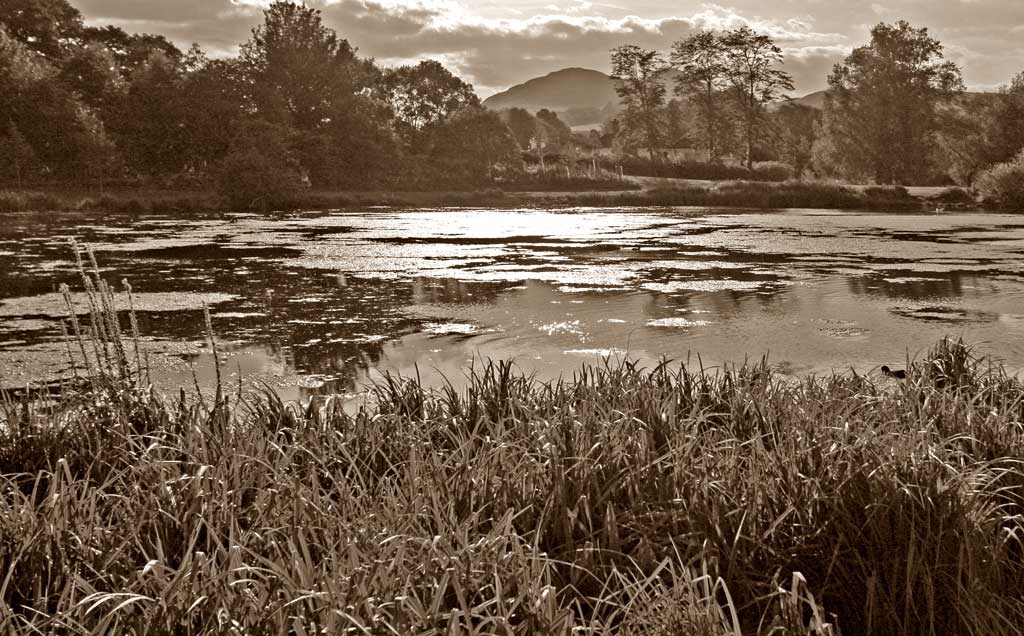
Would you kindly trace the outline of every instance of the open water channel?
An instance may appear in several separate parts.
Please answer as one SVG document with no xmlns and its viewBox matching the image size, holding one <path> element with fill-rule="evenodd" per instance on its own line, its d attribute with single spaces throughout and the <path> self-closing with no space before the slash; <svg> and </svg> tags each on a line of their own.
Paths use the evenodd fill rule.
<svg viewBox="0 0 1024 636">
<path fill-rule="evenodd" d="M 0 386 L 17 387 L 69 374 L 70 366 L 59 327 L 68 310 L 57 291 L 62 282 L 82 291 L 69 237 L 93 248 L 104 278 L 118 287 L 125 277 L 132 283 L 143 342 L 155 383 L 168 390 L 213 382 L 213 360 L 204 336 L 203 303 L 209 306 L 227 380 L 270 384 L 289 399 L 314 393 L 356 393 L 386 371 L 420 375 L 426 382 L 459 381 L 466 367 L 487 358 L 515 358 L 520 367 L 545 379 L 571 375 L 583 363 L 627 357 L 653 363 L 664 357 L 709 367 L 766 356 L 781 372 L 798 375 L 855 369 L 864 373 L 922 355 L 943 336 L 960 337 L 1016 372 L 1024 368 L 1024 217 L 989 214 L 889 214 L 813 211 L 758 213 L 698 209 L 416 210 L 369 209 L 360 211 L 279 216 L 229 215 L 195 218 L 94 216 L 70 214 L 4 216 L 0 231 Z"/>
</svg>

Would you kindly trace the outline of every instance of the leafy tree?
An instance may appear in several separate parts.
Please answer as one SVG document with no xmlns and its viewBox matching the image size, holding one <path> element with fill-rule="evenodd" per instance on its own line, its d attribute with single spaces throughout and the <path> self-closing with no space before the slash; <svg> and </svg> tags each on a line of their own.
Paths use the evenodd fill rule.
<svg viewBox="0 0 1024 636">
<path fill-rule="evenodd" d="M 182 52 L 172 43 L 163 36 L 151 34 L 130 34 L 115 26 L 86 27 L 81 34 L 85 44 L 101 47 L 108 51 L 113 61 L 113 66 L 125 80 L 129 80 L 136 72 L 146 66 L 153 54 L 159 52 L 167 59 L 175 63 L 179 62 L 183 56 Z"/>
<path fill-rule="evenodd" d="M 1020 150 L 1024 148 L 1024 70 L 1015 76 L 1008 85 L 1001 89 L 992 111 L 986 141 L 991 145 L 993 162 L 1005 162 L 1016 156 Z"/>
<path fill-rule="evenodd" d="M 676 95 L 688 97 L 697 106 L 701 128 L 701 145 L 708 151 L 711 161 L 718 161 L 729 145 L 725 139 L 727 130 L 731 128 L 726 121 L 729 117 L 729 104 L 723 93 L 728 88 L 726 48 L 718 35 L 709 31 L 701 31 L 673 44 L 670 58 L 673 68 L 677 71 L 675 91 Z"/>
<path fill-rule="evenodd" d="M 613 147 L 617 138 L 621 135 L 622 129 L 622 125 L 619 117 L 612 117 L 604 122 L 601 127 L 600 136 L 601 147 L 608 148 Z"/>
<path fill-rule="evenodd" d="M 684 102 L 678 99 L 670 99 L 666 106 L 664 115 L 665 127 L 664 137 L 666 144 L 670 147 L 679 148 L 692 146 L 688 131 L 688 122 L 690 115 Z"/>
<path fill-rule="evenodd" d="M 359 152 L 376 157 L 386 150 L 382 147 L 369 147 L 374 143 L 391 141 L 386 133 L 387 117 L 371 103 L 365 92 L 377 81 L 379 73 L 372 63 L 358 58 L 355 49 L 324 25 L 319 11 L 290 1 L 273 2 L 264 13 L 264 23 L 254 30 L 251 38 L 242 48 L 238 66 L 241 76 L 240 88 L 247 111 L 257 117 L 293 131 L 291 144 L 315 185 L 338 185 L 348 180 L 339 173 L 339 165 L 352 165 L 357 156 L 339 164 L 338 155 Z"/>
<path fill-rule="evenodd" d="M 183 79 L 175 62 L 160 51 L 154 51 L 147 62 L 134 75 L 127 92 L 124 121 L 120 131 L 130 165 L 141 173 L 155 175 L 180 172 L 187 162 L 186 109 L 182 96 Z"/>
<path fill-rule="evenodd" d="M 396 119 L 406 130 L 406 138 L 428 126 L 445 120 L 455 113 L 467 107 L 479 106 L 480 102 L 472 86 L 453 74 L 435 60 L 425 60 L 414 66 L 404 66 L 384 71 L 378 85 L 378 92 L 391 109 Z"/>
<path fill-rule="evenodd" d="M 536 114 L 536 137 L 544 149 L 544 154 L 564 154 L 566 146 L 571 145 L 572 135 L 571 128 L 560 119 L 558 114 L 548 109 L 541 109 Z"/>
<path fill-rule="evenodd" d="M 1024 146 L 1024 73 L 1020 73 L 1008 84 L 995 93 L 966 93 L 939 105 L 937 109 L 937 130 L 934 137 L 937 148 L 936 159 L 960 185 L 970 186 L 977 175 L 993 165 L 1011 161 Z"/>
<path fill-rule="evenodd" d="M 242 46 L 240 60 L 251 93 L 249 97 L 251 110 L 263 119 L 291 126 L 303 131 L 313 131 L 327 120 L 336 100 L 353 98 L 355 92 L 365 86 L 372 73 L 372 65 L 367 66 L 357 58 L 355 49 L 332 30 L 323 25 L 321 11 L 288 1 L 276 1 L 264 13 L 264 23 L 253 30 L 251 39 Z"/>
<path fill-rule="evenodd" d="M 624 125 L 641 130 L 652 161 L 655 161 L 655 150 L 659 145 L 659 125 L 658 111 L 664 104 L 666 92 L 664 77 L 667 67 L 663 58 L 657 51 L 643 49 L 635 45 L 624 45 L 613 49 L 611 55 L 612 77 L 616 82 L 616 90 L 625 108 Z"/>
<path fill-rule="evenodd" d="M 186 164 L 195 169 L 202 169 L 215 163 L 225 156 L 236 137 L 247 105 L 244 73 L 236 60 L 217 60 L 202 62 L 198 60 L 199 66 L 185 76 L 181 89 L 181 94 L 186 145 Z"/>
<path fill-rule="evenodd" d="M 185 74 L 194 74 L 199 72 L 206 68 L 210 63 L 209 58 L 198 43 L 192 43 L 188 50 L 182 55 L 181 64 L 181 68 Z"/>
<path fill-rule="evenodd" d="M 526 150 L 530 148 L 531 144 L 537 133 L 537 122 L 533 115 L 523 108 L 514 107 L 505 111 L 504 119 L 510 131 L 522 150 Z"/>
<path fill-rule="evenodd" d="M 84 175 L 95 150 L 105 145 L 108 141 L 94 112 L 63 87 L 54 66 L 26 45 L 8 35 L 4 28 L 0 26 L 0 121 L 12 122 L 29 145 L 42 168 L 58 176 Z"/>
<path fill-rule="evenodd" d="M 24 44 L 10 35 L 4 27 L 0 25 L 0 116 L 6 121 L 10 120 L 14 111 L 21 99 L 21 94 L 28 85 L 48 80 L 54 75 L 52 66 L 35 54 Z"/>
<path fill-rule="evenodd" d="M 802 104 L 787 102 L 780 105 L 770 117 L 773 145 L 776 156 L 782 161 L 792 166 L 795 175 L 800 176 L 812 165 L 813 150 L 822 114 L 818 109 Z"/>
<path fill-rule="evenodd" d="M 12 177 L 18 189 L 22 189 L 24 179 L 35 156 L 34 152 L 31 146 L 15 125 L 13 121 L 9 121 L 7 130 L 0 134 L 0 167 L 8 178 Z"/>
<path fill-rule="evenodd" d="M 109 135 L 103 121 L 94 111 L 83 109 L 78 114 L 73 140 L 75 152 L 76 168 L 80 176 L 88 179 L 97 185 L 102 196 L 106 181 L 121 167 L 121 157 L 115 142 Z"/>
<path fill-rule="evenodd" d="M 1007 156 L 998 150 L 999 143 L 991 138 L 995 124 L 995 106 L 990 95 L 977 95 L 966 94 L 939 105 L 936 110 L 936 130 L 933 136 L 934 158 L 936 165 L 958 184 L 969 187 L 979 173 Z"/>
<path fill-rule="evenodd" d="M 113 55 L 107 48 L 97 44 L 87 44 L 70 51 L 61 65 L 58 74 L 59 81 L 85 104 L 109 117 L 118 105 L 124 94 L 125 83 L 116 69 L 116 62 Z"/>
<path fill-rule="evenodd" d="M 646 138 L 642 131 L 642 126 L 636 122 L 635 118 L 631 118 L 629 113 L 623 112 L 608 122 L 604 128 L 607 141 L 609 146 L 617 156 L 632 155 L 645 146 Z"/>
<path fill-rule="evenodd" d="M 725 50 L 726 74 L 734 96 L 741 122 L 741 130 L 745 148 L 745 159 L 748 170 L 753 168 L 755 147 L 761 139 L 766 110 L 765 105 L 781 97 L 783 92 L 793 90 L 793 81 L 790 75 L 778 67 L 783 59 L 782 51 L 769 36 L 756 33 L 748 27 L 742 27 L 722 35 L 722 45 Z"/>
<path fill-rule="evenodd" d="M 26 45 L 29 49 L 54 60 L 60 58 L 81 34 L 83 26 L 81 13 L 65 0 L 3 0 L 0 4 L 0 27 L 4 27 L 10 36 Z"/>
<path fill-rule="evenodd" d="M 430 144 L 429 163 L 434 183 L 445 183 L 451 186 L 471 186 L 486 183 L 494 176 L 496 171 L 514 171 L 521 167 L 521 158 L 518 145 L 511 132 L 497 113 L 480 107 L 469 107 L 457 113 L 444 122 L 430 129 Z"/>
<path fill-rule="evenodd" d="M 1007 162 L 997 164 L 979 175 L 976 183 L 979 190 L 986 199 L 1020 211 L 1024 211 L 1024 149 L 1017 156 Z"/>
<path fill-rule="evenodd" d="M 881 23 L 872 29 L 870 44 L 857 48 L 841 63 L 836 65 L 828 80 L 830 87 L 826 98 L 824 128 L 834 152 L 831 157 L 839 172 L 850 178 L 869 177 L 880 183 L 914 183 L 926 180 L 933 169 L 931 162 L 933 135 L 937 127 L 936 109 L 939 103 L 964 90 L 957 65 L 943 60 L 941 43 L 929 36 L 926 28 L 912 28 L 905 20 L 893 25 Z"/>
<path fill-rule="evenodd" d="M 253 119 L 240 126 L 240 134 L 236 136 L 228 153 L 219 164 L 219 188 L 233 209 L 251 209 L 266 210 L 286 205 L 301 185 L 301 171 L 291 150 L 287 128 L 257 119 Z"/>
<path fill-rule="evenodd" d="M 355 100 L 338 106 L 331 114 L 328 121 L 314 134 L 297 133 L 293 144 L 301 164 L 306 170 L 313 185 L 319 187 L 364 189 L 390 185 L 398 172 L 397 165 L 401 158 L 401 150 L 387 127 L 389 109 L 368 100 Z"/>
</svg>

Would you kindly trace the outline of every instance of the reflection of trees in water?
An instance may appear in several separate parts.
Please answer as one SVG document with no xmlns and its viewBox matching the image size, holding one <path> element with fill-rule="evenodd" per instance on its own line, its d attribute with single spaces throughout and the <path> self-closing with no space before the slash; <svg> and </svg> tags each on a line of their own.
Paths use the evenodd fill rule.
<svg viewBox="0 0 1024 636">
<path fill-rule="evenodd" d="M 418 277 L 413 281 L 411 302 L 415 304 L 467 304 L 475 300 L 468 284 L 454 279 L 433 279 Z"/>
<path fill-rule="evenodd" d="M 412 280 L 388 280 L 361 278 L 339 273 L 314 270 L 290 270 L 273 261 L 229 261 L 217 263 L 209 290 L 241 295 L 238 300 L 212 307 L 214 329 L 219 340 L 238 341 L 258 346 L 289 372 L 329 376 L 332 380 L 325 386 L 310 393 L 352 390 L 369 369 L 382 364 L 385 343 L 413 331 L 427 318 L 406 316 L 408 305 L 451 305 L 490 302 L 509 287 L 509 283 L 469 283 L 452 279 L 417 278 Z M 206 337 L 202 310 L 168 313 L 146 313 L 137 315 L 143 335 L 165 339 L 196 341 Z M 146 291 L 164 291 L 181 284 L 176 281 L 158 287 L 159 276 L 147 276 Z"/>
<path fill-rule="evenodd" d="M 783 290 L 775 287 L 766 287 L 753 290 L 684 291 L 672 293 L 651 293 L 644 309 L 645 316 L 664 317 L 669 309 L 668 315 L 684 317 L 689 319 L 700 320 L 702 315 L 721 317 L 729 317 L 742 313 L 746 304 L 754 302 L 764 308 L 770 307 L 780 301 Z"/>
<path fill-rule="evenodd" d="M 469 282 L 448 278 L 415 277 L 412 282 L 411 303 L 419 305 L 448 305 L 452 304 L 461 305 L 488 303 L 495 301 L 499 295 L 511 288 L 522 283 L 496 282 Z"/>
<path fill-rule="evenodd" d="M 752 301 L 763 307 L 768 307 L 776 303 L 786 286 L 777 284 L 786 280 L 781 276 L 760 272 L 754 272 L 748 269 L 711 267 L 701 270 L 685 270 L 666 268 L 652 268 L 644 274 L 644 282 L 669 284 L 683 280 L 696 282 L 735 281 L 742 283 L 764 283 L 753 289 L 688 290 L 684 289 L 674 292 L 653 292 L 645 312 L 651 315 L 662 315 L 665 310 L 658 308 L 683 309 L 691 311 L 703 310 L 717 316 L 726 316 L 739 313 L 743 305 Z"/>
<path fill-rule="evenodd" d="M 877 273 L 847 278 L 847 286 L 854 295 L 882 295 L 888 298 L 919 300 L 943 297 L 962 297 L 965 285 L 969 287 L 978 284 L 982 281 L 981 277 L 960 272 L 935 273 L 931 272 L 924 274 L 907 270 L 894 270 L 883 273 Z"/>
<path fill-rule="evenodd" d="M 385 358 L 384 348 L 387 342 L 417 329 L 426 317 L 411 318 L 403 314 L 409 304 L 423 305 L 462 304 L 492 302 L 509 284 L 469 283 L 452 279 L 436 279 L 419 277 L 411 281 L 388 281 L 335 276 L 322 278 L 335 283 L 343 290 L 334 289 L 329 301 L 329 314 L 324 308 L 296 303 L 296 310 L 289 302 L 285 311 L 275 312 L 269 323 L 282 334 L 292 357 L 290 368 L 301 373 L 313 373 L 332 376 L 333 381 L 313 394 L 355 389 L 357 381 L 372 368 L 380 365 Z M 323 324 L 326 315 L 329 324 Z"/>
</svg>

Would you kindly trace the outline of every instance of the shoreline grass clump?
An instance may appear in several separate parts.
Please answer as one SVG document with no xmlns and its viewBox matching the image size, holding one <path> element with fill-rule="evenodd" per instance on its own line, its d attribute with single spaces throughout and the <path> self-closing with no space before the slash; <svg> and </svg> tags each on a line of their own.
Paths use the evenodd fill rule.
<svg viewBox="0 0 1024 636">
<path fill-rule="evenodd" d="M 790 181 L 776 183 L 736 181 L 719 183 L 715 185 L 695 185 L 655 188 L 648 191 L 607 194 L 597 193 L 576 195 L 572 200 L 578 205 L 611 206 L 684 206 L 763 209 L 771 210 L 793 208 L 816 209 L 863 210 L 897 212 L 932 211 L 924 200 L 910 196 L 905 189 L 897 187 L 873 187 L 860 191 L 844 186 L 826 183 Z"/>
<path fill-rule="evenodd" d="M 636 183 L 608 176 L 566 178 L 553 171 L 500 184 L 500 188 L 472 190 L 396 191 L 365 192 L 298 190 L 276 199 L 255 197 L 233 206 L 214 192 L 122 190 L 96 197 L 82 192 L 18 192 L 0 191 L 0 213 L 89 212 L 137 216 L 150 215 L 206 215 L 230 211 L 268 213 L 291 211 L 323 211 L 382 206 L 401 208 L 446 207 L 506 207 L 512 205 L 535 207 L 585 206 L 628 207 L 684 206 L 775 210 L 789 208 L 867 210 L 886 212 L 933 212 L 938 204 L 944 210 L 974 211 L 982 207 L 970 192 L 960 189 L 948 189 L 930 198 L 913 196 L 903 187 L 869 187 L 862 190 L 837 184 L 802 181 L 726 181 L 642 190 Z"/>
</svg>

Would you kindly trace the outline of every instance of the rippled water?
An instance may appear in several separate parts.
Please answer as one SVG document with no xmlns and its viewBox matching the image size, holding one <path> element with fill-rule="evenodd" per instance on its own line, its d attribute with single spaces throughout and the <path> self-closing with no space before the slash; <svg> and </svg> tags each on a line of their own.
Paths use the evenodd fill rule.
<svg viewBox="0 0 1024 636">
<path fill-rule="evenodd" d="M 307 214 L 273 218 L 239 215 L 203 219 L 99 217 L 77 215 L 7 216 L 0 230 L 0 385 L 19 385 L 69 372 L 58 325 L 65 306 L 55 292 L 63 281 L 80 290 L 68 236 L 92 245 L 107 281 L 130 280 L 155 379 L 166 387 L 192 383 L 193 368 L 201 384 L 211 382 L 212 360 L 203 341 L 202 303 L 210 306 L 227 377 L 269 382 L 293 398 L 311 392 L 352 391 L 383 370 L 396 370 L 439 383 L 442 375 L 457 381 L 466 365 L 487 357 L 515 357 L 521 366 L 550 379 L 608 355 L 653 360 L 666 356 L 711 366 L 765 355 L 786 373 L 822 373 L 851 367 L 863 371 L 921 354 L 944 335 L 961 336 L 1014 369 L 1024 368 L 1024 217 L 982 214 L 898 215 L 798 211 L 754 214 L 701 210 L 402 210 L 372 209 L 353 213 Z"/>
</svg>

